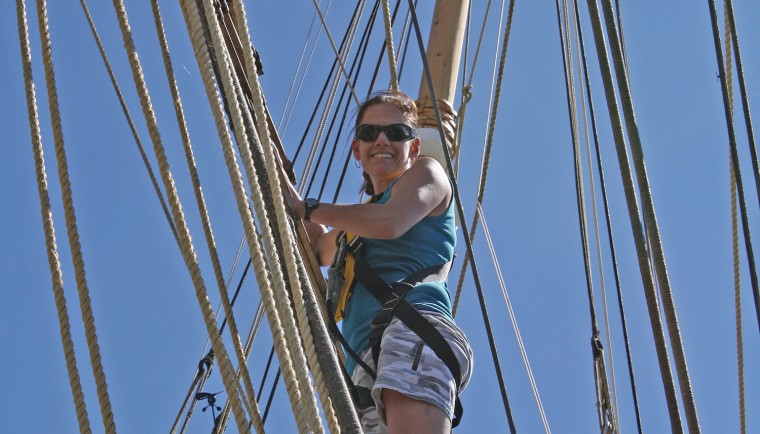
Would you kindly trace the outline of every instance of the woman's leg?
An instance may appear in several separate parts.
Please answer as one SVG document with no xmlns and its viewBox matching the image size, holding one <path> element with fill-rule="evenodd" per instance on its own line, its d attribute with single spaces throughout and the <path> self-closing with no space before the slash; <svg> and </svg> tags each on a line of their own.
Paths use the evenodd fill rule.
<svg viewBox="0 0 760 434">
<path fill-rule="evenodd" d="M 418 434 L 449 434 L 451 430 L 451 422 L 445 412 L 439 408 L 424 401 L 416 400 L 392 389 L 382 389 L 382 400 L 389 434 L 413 433 Z"/>
</svg>

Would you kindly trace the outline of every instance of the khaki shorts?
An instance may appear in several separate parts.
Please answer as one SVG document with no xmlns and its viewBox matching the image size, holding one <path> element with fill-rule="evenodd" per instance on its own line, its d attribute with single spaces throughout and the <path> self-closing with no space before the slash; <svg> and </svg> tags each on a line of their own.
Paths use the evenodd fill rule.
<svg viewBox="0 0 760 434">
<path fill-rule="evenodd" d="M 430 321 L 450 345 L 459 363 L 462 377 L 459 392 L 450 370 L 446 365 L 421 338 L 395 317 L 384 332 L 381 343 L 376 382 L 371 378 L 360 365 L 355 368 L 352 375 L 354 385 L 369 388 L 376 407 L 370 407 L 361 411 L 360 418 L 365 433 L 386 433 L 385 416 L 381 399 L 382 389 L 387 388 L 397 391 L 413 399 L 425 401 L 443 410 L 451 420 L 453 416 L 456 395 L 466 387 L 471 375 L 473 360 L 472 350 L 464 334 L 452 321 L 442 314 L 430 312 L 422 312 L 423 316 Z M 362 352 L 361 359 L 374 369 L 371 347 Z"/>
</svg>

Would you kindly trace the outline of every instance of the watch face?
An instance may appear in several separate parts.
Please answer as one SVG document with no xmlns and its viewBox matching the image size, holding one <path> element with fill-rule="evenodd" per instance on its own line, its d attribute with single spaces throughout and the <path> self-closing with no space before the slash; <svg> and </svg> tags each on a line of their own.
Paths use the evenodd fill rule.
<svg viewBox="0 0 760 434">
<path fill-rule="evenodd" d="M 307 198 L 305 201 L 305 205 L 310 208 L 314 208 L 318 206 L 319 205 L 319 201 L 317 199 L 311 198 Z"/>
</svg>

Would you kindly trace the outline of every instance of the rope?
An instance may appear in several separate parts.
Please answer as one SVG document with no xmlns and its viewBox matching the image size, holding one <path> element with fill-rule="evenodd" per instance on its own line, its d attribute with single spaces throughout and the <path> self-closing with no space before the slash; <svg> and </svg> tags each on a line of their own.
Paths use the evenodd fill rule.
<svg viewBox="0 0 760 434">
<path fill-rule="evenodd" d="M 325 392 L 326 389 L 322 375 L 322 366 L 316 352 L 316 345 L 313 333 L 317 331 L 327 337 L 326 327 L 322 321 L 312 288 L 307 285 L 303 288 L 298 264 L 301 260 L 293 234 L 285 204 L 279 177 L 280 170 L 276 158 L 274 146 L 269 134 L 262 91 L 257 75 L 249 72 L 254 68 L 253 52 L 242 0 L 235 0 L 232 5 L 244 42 L 243 52 L 247 69 L 252 82 L 252 100 L 261 143 L 264 145 L 264 155 L 274 203 L 274 211 L 284 251 L 284 256 L 289 278 L 291 294 L 295 307 L 307 358 L 314 374 L 314 379 L 320 391 Z M 303 368 L 302 384 L 307 385 L 311 402 L 307 408 L 313 429 L 322 430 L 322 423 L 318 413 L 316 402 L 304 361 L 296 368 Z M 333 431 L 339 430 L 330 401 L 324 393 L 320 393 L 328 424 Z M 294 348 L 300 343 L 294 338 Z M 322 345 L 321 350 L 327 349 Z M 329 339 L 323 341 L 329 343 Z M 267 225 L 265 232 L 269 229 Z"/>
<path fill-rule="evenodd" d="M 744 74 L 738 37 L 733 9 L 733 2 L 729 0 L 725 3 L 727 14 L 731 29 L 732 41 L 734 47 L 738 78 L 745 123 L 746 126 L 754 175 L 758 197 L 758 201 L 760 204 L 760 165 L 758 162 L 758 155 L 750 111 Z M 753 282 L 753 292 L 757 318 L 760 327 L 760 291 L 757 284 Z M 754 268 L 753 262 L 751 267 Z"/>
<path fill-rule="evenodd" d="M 170 56 L 169 49 L 157 0 L 151 0 L 151 5 L 168 81 L 188 167 L 209 253 L 221 298 L 222 305 L 225 313 L 225 320 L 229 325 L 230 333 L 237 358 L 238 369 L 242 377 L 247 397 L 248 411 L 258 432 L 263 432 L 263 424 L 260 420 L 260 414 L 253 390 L 250 374 L 246 364 L 240 337 L 234 315 L 214 239 L 205 200 L 202 191 L 185 118 L 182 104 Z"/>
<path fill-rule="evenodd" d="M 96 28 L 85 0 L 79 0 L 87 20 L 101 56 L 108 73 L 122 109 L 131 131 L 152 184 L 160 203 L 177 245 L 180 246 L 179 236 L 162 192 L 160 188 L 153 169 L 150 163 L 146 152 L 137 132 L 135 125 L 125 101 L 107 56 L 98 32 Z"/>
<path fill-rule="evenodd" d="M 41 214 L 47 249 L 47 253 L 59 325 L 71 391 L 73 396 L 80 433 L 89 434 L 91 430 L 76 361 L 75 349 L 71 336 L 70 325 L 63 284 L 63 279 L 58 256 L 51 208 L 46 176 L 41 134 L 36 102 L 34 84 L 32 74 L 31 53 L 25 5 L 23 0 L 16 0 L 17 21 L 29 123 L 35 167 L 37 184 L 40 201 Z"/>
<path fill-rule="evenodd" d="M 619 310 L 627 359 L 628 368 L 637 425 L 639 434 L 643 433 L 631 353 L 625 312 L 615 249 L 611 218 L 609 210 L 609 202 L 607 196 L 606 186 L 596 121 L 594 105 L 592 96 L 588 66 L 582 29 L 577 1 L 575 1 L 576 19 L 576 26 L 578 30 L 578 37 L 586 91 L 586 99 L 588 103 L 598 171 L 606 222 L 608 239 L 617 293 Z M 613 389 L 616 404 L 617 402 L 616 393 Z M 611 339 L 608 331 L 608 340 L 611 344 Z M 601 251 L 600 245 L 596 248 Z M 604 281 L 602 272 L 602 285 Z M 593 192 L 593 183 L 591 183 Z M 617 404 L 615 408 L 617 413 Z M 607 309 L 605 305 L 605 313 Z M 612 370 L 614 371 L 614 364 Z"/>
<path fill-rule="evenodd" d="M 734 166 L 741 216 L 744 232 L 744 239 L 754 297 L 758 326 L 760 329 L 760 291 L 751 240 L 750 230 L 746 206 L 745 196 L 733 123 L 733 118 L 730 101 L 725 69 L 723 65 L 723 57 L 717 20 L 717 14 L 714 0 L 709 0 L 710 9 L 716 55 L 719 65 L 720 76 L 729 141 L 732 162 Z"/>
<path fill-rule="evenodd" d="M 393 35 L 393 30 L 390 15 L 390 9 L 389 0 L 382 0 L 382 5 L 385 30 L 385 43 L 387 51 L 387 56 L 389 64 L 390 82 L 390 89 L 397 92 L 399 88 L 397 73 L 397 64 L 394 52 Z"/>
<path fill-rule="evenodd" d="M 122 0 L 113 0 L 114 5 L 136 87 L 139 95 L 144 116 L 150 133 L 165 189 L 168 196 L 174 220 L 178 227 L 182 249 L 182 254 L 193 282 L 196 291 L 196 295 L 212 345 L 218 361 L 222 378 L 228 395 L 233 401 L 234 412 L 239 431 L 247 434 L 250 430 L 245 412 L 236 392 L 237 387 L 234 381 L 234 371 L 214 319 L 214 313 L 201 274 L 197 258 L 193 249 L 190 235 L 166 157 L 155 116 L 145 82 L 138 56 L 135 49 L 125 8 Z"/>
<path fill-rule="evenodd" d="M 599 420 L 600 431 L 604 433 L 617 431 L 618 427 L 613 412 L 613 408 L 610 397 L 603 349 L 599 335 L 591 270 L 590 250 L 588 236 L 584 187 L 577 110 L 577 101 L 575 93 L 575 83 L 568 6 L 568 1 L 563 1 L 562 12 L 558 0 L 556 6 L 565 77 L 568 109 L 573 145 L 576 197 L 580 234 L 582 246 L 592 330 L 591 343 L 595 377 L 597 408 Z"/>
<path fill-rule="evenodd" d="M 85 333 L 102 416 L 105 429 L 108 434 L 115 433 L 116 429 L 107 388 L 106 377 L 101 361 L 101 357 L 98 344 L 95 322 L 90 301 L 90 293 L 87 282 L 84 261 L 80 244 L 75 211 L 61 122 L 52 56 L 52 47 L 48 25 L 47 9 L 45 0 L 38 0 L 37 5 L 39 30 L 42 48 L 43 63 L 46 79 L 49 104 L 58 168 L 59 179 L 62 193 L 67 232 L 80 303 L 82 319 L 85 326 Z"/>
<path fill-rule="evenodd" d="M 327 100 L 320 120 L 317 125 L 317 129 L 304 168 L 298 188 L 299 193 L 304 194 L 305 180 L 309 179 L 312 168 L 313 160 L 324 132 L 324 126 L 327 122 L 327 118 L 334 103 L 336 91 L 343 75 L 339 74 L 335 74 L 329 90 Z M 341 46 L 340 51 L 336 60 L 345 74 L 346 84 L 350 86 L 350 74 L 345 71 L 345 62 L 351 50 L 351 47 L 355 37 L 361 15 L 361 12 L 355 12 L 350 23 L 349 28 Z M 327 30 L 326 23 L 323 22 L 328 35 L 331 34 Z M 357 6 L 357 11 L 361 11 L 364 8 Z M 364 0 L 360 4 L 363 6 Z M 320 18 L 322 16 L 320 10 Z M 334 43 L 331 38 L 331 43 Z"/>
<path fill-rule="evenodd" d="M 517 322 L 516 317 L 504 280 L 487 224 L 483 209 L 479 202 L 476 206 L 477 215 L 479 213 L 483 226 L 483 231 L 490 254 L 496 271 L 497 277 L 513 328 L 520 352 L 528 377 L 545 431 L 548 434 L 551 432 L 535 380 L 525 347 Z"/>
<path fill-rule="evenodd" d="M 732 239 L 732 248 L 734 271 L 734 290 L 737 346 L 737 366 L 740 433 L 746 433 L 746 421 L 744 383 L 743 340 L 740 273 L 740 261 L 738 231 L 736 179 L 733 165 L 729 162 L 731 209 Z M 732 25 L 728 8 L 729 0 L 724 0 L 725 59 L 727 86 L 730 101 L 734 101 L 733 94 L 732 52 L 731 45 Z M 733 114 L 733 104 L 730 108 Z"/>
<path fill-rule="evenodd" d="M 492 357 L 505 411 L 512 434 L 516 434 L 516 428 L 513 419 L 496 347 L 478 270 L 474 260 L 472 266 L 472 273 L 486 330 Z M 428 86 L 430 95 L 433 100 L 437 99 L 425 53 L 419 22 L 412 0 L 408 0 L 416 36 L 425 74 L 425 81 Z M 457 182 L 452 180 L 453 195 L 456 200 L 456 205 L 462 227 L 463 233 L 468 233 L 464 212 Z M 448 148 L 445 144 L 445 138 L 441 129 L 439 130 L 441 143 L 443 147 L 446 161 L 446 167 L 449 173 L 453 172 L 451 157 Z M 464 237 L 468 256 L 473 257 L 473 250 L 471 241 L 468 237 Z M 440 122 L 440 113 L 436 112 L 436 116 Z"/>
<path fill-rule="evenodd" d="M 604 321 L 605 335 L 609 352 L 611 377 L 611 411 L 613 412 L 614 420 L 619 421 L 619 416 L 615 372 L 613 342 L 611 337 L 609 311 L 607 303 L 607 294 L 603 269 L 603 263 L 597 204 L 597 200 L 591 150 L 591 141 L 589 135 L 589 124 L 585 98 L 581 97 L 581 111 L 583 118 L 586 158 L 588 171 L 591 201 L 596 256 L 599 273 L 600 288 Z M 576 55 L 579 66 L 586 72 L 584 52 L 579 8 L 577 0 L 573 0 L 572 4 L 574 13 L 573 27 L 576 41 Z M 579 80 L 581 89 L 591 86 L 589 81 Z"/>
<path fill-rule="evenodd" d="M 314 415 L 317 409 L 306 409 L 302 406 L 315 407 L 313 395 L 311 400 L 302 400 L 303 393 L 298 388 L 310 386 L 304 364 L 302 352 L 297 349 L 294 355 L 300 363 L 293 364 L 291 355 L 294 351 L 287 348 L 297 346 L 287 341 L 288 337 L 297 338 L 294 320 L 288 306 L 288 298 L 283 287 L 283 277 L 276 256 L 270 257 L 271 270 L 274 274 L 276 298 L 267 276 L 268 271 L 266 268 L 242 179 L 236 160 L 230 136 L 226 128 L 223 108 L 217 91 L 210 59 L 206 47 L 210 45 L 216 47 L 215 53 L 225 93 L 230 96 L 235 96 L 234 84 L 228 61 L 224 56 L 222 36 L 214 15 L 213 5 L 209 2 L 204 2 L 205 15 L 214 44 L 203 41 L 204 35 L 198 9 L 195 3 L 191 1 L 183 3 L 183 10 L 193 42 L 199 67 L 204 78 L 204 82 L 221 140 L 226 162 L 238 205 L 238 210 L 244 225 L 261 292 L 266 306 L 274 341 L 278 349 L 279 360 L 284 372 L 294 414 L 300 431 L 306 432 L 309 428 L 304 417 Z M 263 241 L 268 245 L 270 255 L 276 255 L 276 249 L 273 245 L 269 220 L 262 207 L 263 197 L 255 176 L 255 169 L 252 164 L 247 133 L 243 127 L 241 108 L 237 103 L 228 104 L 238 140 L 241 144 L 240 149 L 253 193 L 253 203 L 256 208 L 264 233 Z M 317 421 L 313 429 L 321 428 L 321 422 Z M 274 190 L 279 189 L 279 179 L 277 184 L 271 185 Z M 257 116 L 259 120 L 265 121 L 265 116 Z M 280 315 L 284 316 L 285 324 L 281 320 Z M 256 73 L 251 79 L 257 80 Z M 300 375 L 296 378 L 296 368 Z"/>
<path fill-rule="evenodd" d="M 503 36 L 503 41 L 499 60 L 498 73 L 494 72 L 497 78 L 495 90 L 492 79 L 491 94 L 493 103 L 489 105 L 490 116 L 488 121 L 486 138 L 481 167 L 477 197 L 476 198 L 476 207 L 482 203 L 484 197 L 485 189 L 489 166 L 495 128 L 500 101 L 508 45 L 514 8 L 515 0 L 510 0 L 507 15 L 507 20 Z M 460 273 L 454 302 L 452 310 L 455 316 L 464 284 L 464 280 L 470 260 L 470 256 L 466 255 L 463 261 Z M 470 240 L 474 240 L 478 223 L 479 213 L 474 213 L 469 234 Z"/>
<path fill-rule="evenodd" d="M 629 214 L 633 232 L 656 348 L 671 421 L 671 430 L 676 433 L 683 432 L 668 355 L 651 268 L 648 262 L 649 253 L 646 247 L 646 237 L 644 233 L 623 134 L 622 122 L 616 101 L 617 97 L 613 82 L 611 69 L 605 43 L 599 10 L 594 0 L 589 0 L 588 5 L 591 16 L 608 107 L 613 126 L 613 131 Z M 690 432 L 699 433 L 699 427 L 675 311 L 666 269 L 659 232 L 657 225 L 636 122 L 633 114 L 630 90 L 627 75 L 622 63 L 620 43 L 615 30 L 609 2 L 605 1 L 604 6 L 605 18 L 608 28 L 607 35 L 611 41 L 617 81 L 621 89 L 621 100 L 623 104 L 626 123 L 631 141 L 632 155 L 639 185 L 647 228 L 651 229 L 652 250 L 662 294 L 663 303 L 668 324 L 669 335 L 673 349 Z"/>
</svg>

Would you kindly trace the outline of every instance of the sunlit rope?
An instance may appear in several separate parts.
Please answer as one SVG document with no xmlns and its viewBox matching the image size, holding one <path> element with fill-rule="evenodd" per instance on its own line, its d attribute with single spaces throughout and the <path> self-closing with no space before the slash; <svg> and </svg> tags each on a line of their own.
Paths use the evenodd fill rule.
<svg viewBox="0 0 760 434">
<path fill-rule="evenodd" d="M 385 37 L 390 78 L 390 89 L 398 92 L 399 86 L 397 74 L 397 64 L 394 52 L 393 35 L 393 30 L 390 15 L 390 9 L 389 0 L 382 0 L 382 5 L 385 33 Z"/>
<path fill-rule="evenodd" d="M 481 204 L 477 202 L 476 207 L 476 211 L 480 216 L 482 223 L 484 236 L 491 255 L 499 284 L 514 332 L 525 368 L 544 428 L 547 434 L 551 432 L 535 380 L 520 331 L 518 326 L 516 317 L 499 264 L 491 236 Z"/>
<path fill-rule="evenodd" d="M 201 187 L 179 92 L 169 53 L 169 49 L 157 0 L 151 0 L 151 5 L 168 81 L 188 167 L 209 253 L 217 283 L 224 312 L 237 358 L 239 374 L 243 381 L 247 398 L 248 410 L 253 420 L 254 427 L 261 427 L 263 433 L 263 423 L 259 422 L 260 416 L 254 393 L 250 375 L 243 352 L 237 325 L 231 305 L 229 296 L 212 231 L 211 224 Z"/>
<path fill-rule="evenodd" d="M 227 394 L 233 401 L 233 411 L 240 432 L 250 432 L 245 411 L 236 391 L 237 387 L 234 381 L 234 374 L 232 366 L 214 319 L 214 312 L 209 300 L 205 285 L 202 278 L 198 261 L 193 248 L 190 235 L 165 153 L 140 63 L 135 48 L 125 8 L 122 0 L 114 0 L 113 2 L 136 87 L 156 155 L 165 189 L 167 193 L 175 223 L 177 227 L 182 246 L 182 254 L 194 284 L 196 295 L 213 348 L 216 355 Z"/>
<path fill-rule="evenodd" d="M 301 429 L 305 429 L 303 418 L 298 416 L 300 408 L 297 402 L 301 397 L 294 378 L 292 363 L 281 323 L 280 315 L 275 307 L 274 295 L 267 274 L 268 273 L 259 244 L 259 239 L 248 204 L 242 178 L 236 162 L 231 138 L 227 129 L 224 111 L 216 85 L 212 63 L 208 51 L 209 46 L 205 40 L 204 31 L 197 5 L 194 1 L 183 1 L 181 4 L 202 77 L 221 143 L 242 222 L 245 228 L 246 238 L 264 303 L 267 310 L 274 341 L 280 355 L 280 363 L 286 366 L 286 382 L 297 423 Z M 230 105 L 236 107 L 237 103 Z"/>
<path fill-rule="evenodd" d="M 596 158 L 607 230 L 608 241 L 617 294 L 619 311 L 627 360 L 637 426 L 639 434 L 643 433 L 631 353 L 628 335 L 628 329 L 623 301 L 623 297 L 618 268 L 607 195 L 605 178 L 596 122 L 594 104 L 592 96 L 590 79 L 582 27 L 580 23 L 579 6 L 575 0 L 576 18 L 576 27 L 578 31 L 578 45 L 580 49 L 581 62 L 585 85 L 586 97 L 583 101 L 588 101 L 588 106 L 596 154 Z M 617 397 L 613 383 L 613 392 L 615 396 L 615 404 L 616 416 L 618 416 Z M 611 342 L 608 331 L 608 342 Z M 610 356 L 612 362 L 612 350 Z M 602 249 L 597 245 L 598 250 Z M 603 283 L 603 274 L 601 273 Z M 613 382 L 615 378 L 613 374 Z"/>
<path fill-rule="evenodd" d="M 246 195 L 229 136 L 224 125 L 224 115 L 208 66 L 207 52 L 196 42 L 199 66 L 203 73 L 210 102 L 213 106 L 218 130 L 223 139 L 224 151 L 240 212 L 249 238 L 249 248 L 256 263 L 257 276 L 270 313 L 284 318 L 284 323 L 270 324 L 276 342 L 281 343 L 279 360 L 286 374 L 293 410 L 299 429 L 322 431 L 315 400 L 295 326 L 295 320 L 290 311 L 277 249 L 274 243 L 267 212 L 263 207 L 264 201 L 251 156 L 249 144 L 258 142 L 256 135 L 250 136 L 244 127 L 240 99 L 228 105 L 237 137 L 241 144 L 239 148 L 246 171 L 249 184 L 253 190 L 253 204 L 257 211 L 269 257 L 270 269 L 274 276 L 274 284 L 279 296 L 273 297 L 268 287 L 269 283 L 263 280 L 265 272 L 260 262 L 261 256 L 251 214 L 246 202 Z M 289 235 L 277 170 L 268 135 L 268 130 L 256 74 L 250 75 L 250 71 L 253 66 L 250 41 L 247 37 L 247 26 L 238 24 L 247 40 L 241 42 L 247 48 L 243 53 L 251 81 L 259 133 L 266 137 L 265 144 L 269 146 L 264 154 L 268 168 L 272 192 L 279 206 L 277 223 L 281 233 L 286 240 Z M 239 98 L 225 51 L 218 48 L 215 53 L 222 86 L 227 96 L 234 99 Z M 208 0 L 204 5 L 205 18 L 215 47 L 223 47 L 223 40 L 212 3 Z M 185 6 L 189 11 L 191 34 L 199 27 L 197 7 L 190 1 Z M 313 344 L 308 333 L 308 323 L 305 319 L 299 323 L 303 326 L 302 334 L 307 346 L 307 354 L 311 353 Z M 301 316 L 298 297 L 293 296 L 297 313 Z M 238 20 L 245 20 L 240 10 L 236 8 L 235 15 Z M 288 243 L 284 243 L 287 257 L 294 254 L 288 251 Z M 290 276 L 295 276 L 291 268 L 288 263 Z M 292 374 L 288 380 L 288 370 Z"/>
<path fill-rule="evenodd" d="M 63 278 L 58 257 L 52 214 L 46 176 L 41 134 L 40 129 L 32 71 L 32 63 L 27 19 L 25 5 L 23 0 L 16 0 L 17 21 L 29 123 L 35 167 L 38 192 L 40 199 L 41 214 L 47 250 L 47 254 L 59 323 L 60 332 L 71 390 L 73 396 L 80 433 L 87 434 L 91 432 L 86 406 L 76 362 L 76 356 L 73 342 L 71 336 L 70 325 L 63 284 Z"/>
<path fill-rule="evenodd" d="M 731 210 L 732 245 L 734 281 L 735 320 L 737 349 L 737 372 L 740 432 L 746 434 L 745 389 L 744 379 L 742 310 L 741 299 L 740 258 L 738 232 L 736 179 L 733 166 L 729 160 Z M 732 53 L 731 45 L 733 32 L 729 11 L 729 0 L 724 0 L 724 26 L 725 62 L 728 96 L 728 100 L 732 102 L 730 109 L 733 116 L 733 103 L 734 99 L 733 90 Z"/>
<path fill-rule="evenodd" d="M 65 149 L 52 56 L 52 45 L 48 25 L 46 0 L 37 0 L 37 13 L 44 69 L 47 85 L 48 98 L 58 167 L 58 172 L 62 195 L 67 232 L 76 281 L 85 333 L 102 416 L 106 433 L 115 433 L 116 429 L 107 386 L 105 372 L 102 365 L 96 330 L 95 321 L 90 300 L 90 292 L 87 281 L 84 260 L 79 239 L 72 189 L 68 169 L 68 164 Z"/>
<path fill-rule="evenodd" d="M 615 142 L 641 273 L 651 323 L 673 432 L 683 432 L 664 333 L 659 314 L 652 270 L 648 262 L 649 254 L 638 205 L 623 132 L 622 120 L 617 105 L 617 100 L 600 14 L 595 0 L 589 0 L 588 3 L 596 45 Z M 627 74 L 622 64 L 622 54 L 609 1 L 604 1 L 605 20 L 608 27 L 607 36 L 611 42 L 617 82 L 621 89 L 621 101 L 631 144 L 631 153 L 642 199 L 642 206 L 652 242 L 652 256 L 655 262 L 658 280 L 662 288 L 663 307 L 667 319 L 669 335 L 672 344 L 680 386 L 690 432 L 700 432 L 684 354 L 671 291 L 665 266 L 664 255 L 654 212 L 654 208 L 644 162 L 640 139 L 633 111 Z"/>
<path fill-rule="evenodd" d="M 496 375 L 502 397 L 504 407 L 511 433 L 515 434 L 516 430 L 508 398 L 503 375 L 501 368 L 488 312 L 476 262 L 472 262 L 472 274 L 476 289 L 486 332 Z M 436 93 L 433 84 L 429 66 L 427 62 L 420 26 L 413 0 L 408 0 L 409 8 L 411 12 L 413 25 L 423 66 L 425 80 L 432 100 L 437 101 Z M 465 217 L 458 186 L 456 180 L 452 180 L 453 196 L 455 201 L 463 232 L 468 233 Z M 443 131 L 439 130 L 441 143 L 446 163 L 446 168 L 449 173 L 453 172 L 453 167 L 449 151 Z M 473 248 L 469 237 L 464 237 L 468 256 L 473 254 Z M 434 106 L 435 116 L 439 126 L 441 122 L 441 114 L 436 103 Z"/>
<path fill-rule="evenodd" d="M 476 206 L 482 202 L 484 197 L 495 128 L 500 100 L 506 61 L 507 52 L 515 1 L 510 0 L 498 64 L 498 73 L 496 69 L 496 61 L 494 65 L 490 93 L 492 103 L 488 107 L 489 115 L 479 179 L 476 200 Z M 464 280 L 470 260 L 470 256 L 465 256 L 461 268 L 452 310 L 453 314 L 456 314 L 464 283 Z M 477 228 L 479 215 L 475 212 L 468 237 L 473 241 Z M 499 16 L 503 16 L 504 1 L 502 4 L 502 12 Z M 481 38 L 478 45 L 480 46 L 483 34 L 481 32 Z M 503 21 L 499 21 L 499 31 Z M 494 62 L 496 59 L 496 53 L 494 53 Z M 494 87 L 494 77 L 496 77 L 496 82 Z M 476 54 L 474 62 L 478 59 Z M 475 66 L 473 62 L 473 73 Z M 485 23 L 481 30 L 485 28 Z M 496 49 L 498 50 L 498 43 Z"/>
<path fill-rule="evenodd" d="M 302 261 L 290 223 L 279 178 L 280 170 L 277 163 L 274 146 L 269 134 L 262 91 L 257 75 L 253 74 L 251 78 L 252 101 L 261 142 L 265 150 L 264 154 L 274 203 L 274 210 L 284 252 L 284 256 L 289 278 L 291 294 L 300 327 L 305 353 L 312 370 L 328 425 L 334 431 L 338 429 L 336 415 L 327 393 L 328 388 L 323 377 L 323 361 L 317 354 L 317 346 L 322 351 L 334 351 L 327 337 L 327 330 L 321 314 L 314 314 L 320 312 L 312 289 L 306 280 L 302 279 L 303 273 L 298 264 Z M 252 46 L 242 0 L 234 0 L 233 8 L 244 42 L 244 56 L 249 77 L 254 66 Z M 308 397 L 314 403 L 306 407 L 313 425 L 321 430 L 321 419 L 317 411 L 314 393 L 306 375 L 305 379 L 311 393 Z M 337 369 L 337 359 L 333 352 L 331 359 Z M 353 422 L 358 426 L 358 420 L 354 415 Z M 323 339 L 316 341 L 315 334 Z"/>
<path fill-rule="evenodd" d="M 160 188 L 153 169 L 150 163 L 146 152 L 137 132 L 135 125 L 125 101 L 107 56 L 98 32 L 85 1 L 86 0 L 79 0 L 82 8 L 108 73 L 113 87 L 117 95 L 124 114 L 149 176 L 152 185 L 160 202 L 163 211 L 174 236 L 177 245 L 180 246 L 179 236 L 173 221 L 164 196 Z"/>
</svg>

